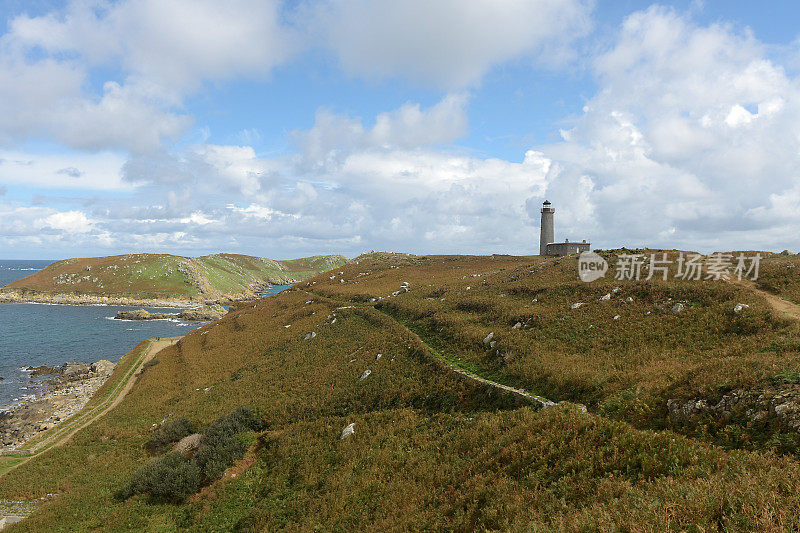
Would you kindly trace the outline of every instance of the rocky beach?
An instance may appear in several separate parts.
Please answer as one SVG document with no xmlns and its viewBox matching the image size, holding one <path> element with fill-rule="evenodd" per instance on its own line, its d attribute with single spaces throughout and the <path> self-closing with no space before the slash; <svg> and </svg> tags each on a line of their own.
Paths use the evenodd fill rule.
<svg viewBox="0 0 800 533">
<path fill-rule="evenodd" d="M 42 390 L 33 397 L 11 407 L 0 414 L 0 454 L 22 448 L 27 441 L 39 433 L 58 425 L 82 409 L 95 393 L 112 374 L 115 364 L 105 359 L 92 364 L 80 362 L 69 362 L 57 367 L 45 367 L 29 368 L 32 377 L 49 377 L 40 383 Z"/>
</svg>

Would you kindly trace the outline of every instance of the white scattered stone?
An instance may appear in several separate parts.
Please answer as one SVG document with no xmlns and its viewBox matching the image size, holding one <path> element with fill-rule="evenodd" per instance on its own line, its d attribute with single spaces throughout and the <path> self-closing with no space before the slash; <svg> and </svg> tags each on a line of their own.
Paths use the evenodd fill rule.
<svg viewBox="0 0 800 533">
<path fill-rule="evenodd" d="M 378 353 L 376 357 L 376 361 L 381 359 L 382 355 L 381 353 Z"/>
<path fill-rule="evenodd" d="M 615 287 L 612 291 L 613 293 L 617 293 L 621 290 L 620 287 Z"/>
<path fill-rule="evenodd" d="M 363 380 L 370 376 L 372 372 L 370 369 L 366 369 L 359 378 L 359 381 Z"/>
<path fill-rule="evenodd" d="M 490 349 L 494 349 L 496 345 L 497 341 L 493 340 L 489 343 L 489 345 Z"/>
<path fill-rule="evenodd" d="M 571 309 L 575 309 L 579 308 L 584 305 L 584 302 L 578 302 L 571 305 Z"/>
<path fill-rule="evenodd" d="M 627 297 L 625 301 L 628 303 L 632 303 L 634 300 L 631 296 Z"/>
<path fill-rule="evenodd" d="M 308 340 L 313 338 L 316 337 L 316 333 L 313 331 L 311 332 L 306 334 L 304 338 L 304 340 Z"/>
<path fill-rule="evenodd" d="M 677 314 L 682 312 L 686 309 L 683 303 L 675 303 L 671 309 L 671 313 Z"/>
<path fill-rule="evenodd" d="M 737 303 L 733 310 L 737 314 L 741 313 L 744 310 L 749 308 L 749 305 L 740 303 Z"/>
<path fill-rule="evenodd" d="M 483 343 L 486 345 L 489 345 L 493 338 L 493 332 L 491 332 L 483 339 Z"/>
<path fill-rule="evenodd" d="M 613 320 L 618 320 L 620 317 L 620 315 L 615 315 L 613 318 Z"/>
<path fill-rule="evenodd" d="M 517 322 L 513 327 L 512 329 L 520 329 L 522 327 L 522 323 L 521 322 Z"/>
<path fill-rule="evenodd" d="M 610 300 L 611 296 L 611 294 L 609 293 L 607 293 L 598 300 L 603 301 L 605 301 Z"/>
<path fill-rule="evenodd" d="M 340 441 L 351 436 L 354 435 L 355 431 L 355 423 L 351 423 L 345 427 L 342 432 L 340 437 Z"/>
</svg>

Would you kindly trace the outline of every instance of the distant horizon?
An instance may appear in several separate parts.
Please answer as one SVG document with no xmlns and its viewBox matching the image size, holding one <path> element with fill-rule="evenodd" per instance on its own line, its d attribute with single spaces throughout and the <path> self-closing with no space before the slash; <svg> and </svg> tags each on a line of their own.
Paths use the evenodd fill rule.
<svg viewBox="0 0 800 533">
<path fill-rule="evenodd" d="M 99 255 L 75 255 L 56 258 L 13 258 L 0 256 L 0 261 L 45 261 L 54 262 L 69 259 L 91 258 L 141 254 L 156 255 L 169 255 L 194 258 L 218 254 L 233 254 L 277 260 L 290 260 L 316 256 L 341 255 L 349 260 L 364 254 L 370 253 L 370 251 L 365 251 L 355 255 L 350 255 L 338 253 L 315 253 L 299 256 L 273 257 L 248 253 L 226 251 L 187 255 L 182 253 L 156 252 L 149 252 L 140 251 L 136 252 L 129 252 L 111 253 Z M 715 252 L 725 253 L 730 252 L 759 252 L 779 254 L 786 250 L 771 250 L 738 248 L 732 249 L 716 249 L 703 252 L 699 250 L 687 248 L 670 248 L 643 246 L 620 246 L 609 248 L 592 247 L 591 250 L 628 249 L 659 249 L 692 252 L 708 255 Z M 454 255 L 477 256 L 505 255 L 518 257 L 539 256 L 538 251 L 526 254 L 520 254 L 497 252 L 489 253 L 451 252 L 418 253 L 401 250 L 375 250 L 375 252 L 407 254 L 419 256 Z M 789 250 L 793 255 L 800 252 Z"/>
</svg>

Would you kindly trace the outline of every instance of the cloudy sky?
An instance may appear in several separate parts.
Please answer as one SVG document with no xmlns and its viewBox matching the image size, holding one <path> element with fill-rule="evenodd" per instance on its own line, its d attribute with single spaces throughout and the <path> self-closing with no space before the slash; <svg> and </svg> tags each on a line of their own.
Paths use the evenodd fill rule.
<svg viewBox="0 0 800 533">
<path fill-rule="evenodd" d="M 3 0 L 0 4 L 0 258 L 54 258 L 146 251 L 197 255 L 224 250 L 280 258 L 326 253 L 353 255 L 373 249 L 427 253 L 536 253 L 540 202 L 548 198 L 556 207 L 556 238 L 590 239 L 595 247 L 648 246 L 701 250 L 800 249 L 800 33 L 797 2 L 679 1 L 663 4 L 626 0 L 204 0 Z"/>
</svg>

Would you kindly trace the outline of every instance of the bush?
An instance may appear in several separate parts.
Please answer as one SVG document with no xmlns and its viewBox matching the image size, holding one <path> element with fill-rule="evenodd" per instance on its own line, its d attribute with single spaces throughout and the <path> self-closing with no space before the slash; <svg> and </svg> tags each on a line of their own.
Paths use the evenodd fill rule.
<svg viewBox="0 0 800 533">
<path fill-rule="evenodd" d="M 140 374 L 146 371 L 147 369 L 152 367 L 158 365 L 160 361 L 158 359 L 154 358 L 143 364 L 139 372 Z"/>
<path fill-rule="evenodd" d="M 207 481 L 213 480 L 220 476 L 228 466 L 243 456 L 246 448 L 241 440 L 236 436 L 246 431 L 263 429 L 263 424 L 251 410 L 243 407 L 239 407 L 228 415 L 221 416 L 203 432 L 203 439 L 194 457 Z"/>
<path fill-rule="evenodd" d="M 124 500 L 136 494 L 149 494 L 151 501 L 179 503 L 197 491 L 202 483 L 209 483 L 220 477 L 233 462 L 243 456 L 246 449 L 245 441 L 239 437 L 243 432 L 263 429 L 264 425 L 260 418 L 247 408 L 239 407 L 232 412 L 219 418 L 202 432 L 202 438 L 197 452 L 192 456 L 185 455 L 179 452 L 172 452 L 152 461 L 135 472 L 125 487 L 117 492 L 117 498 Z M 194 432 L 192 424 L 183 417 L 162 423 L 147 446 L 153 450 L 164 450 L 172 443 Z"/>
<path fill-rule="evenodd" d="M 126 487 L 119 491 L 117 497 L 123 500 L 137 494 L 147 494 L 153 502 L 180 503 L 199 490 L 201 479 L 201 470 L 195 461 L 178 452 L 172 452 L 152 461 L 140 469 L 134 474 Z"/>
<path fill-rule="evenodd" d="M 151 453 L 160 453 L 164 451 L 171 445 L 186 436 L 195 432 L 194 426 L 185 418 L 181 417 L 173 420 L 168 420 L 164 422 L 159 426 L 146 446 Z"/>
</svg>

